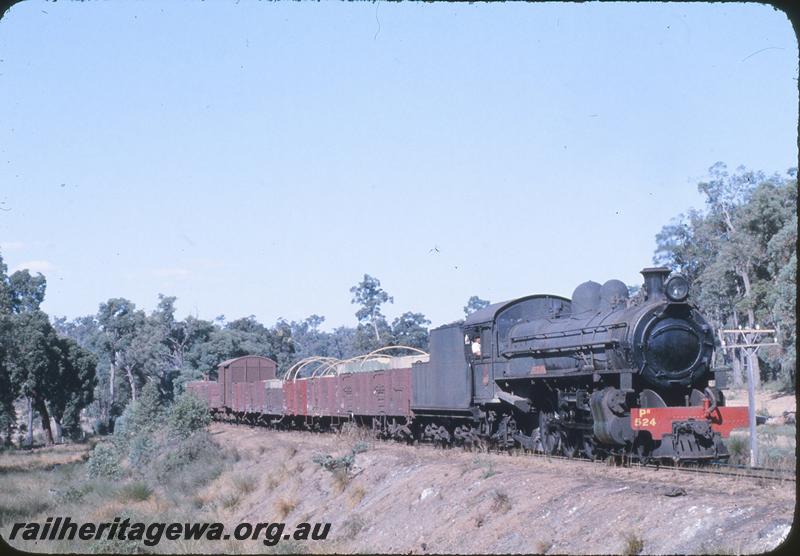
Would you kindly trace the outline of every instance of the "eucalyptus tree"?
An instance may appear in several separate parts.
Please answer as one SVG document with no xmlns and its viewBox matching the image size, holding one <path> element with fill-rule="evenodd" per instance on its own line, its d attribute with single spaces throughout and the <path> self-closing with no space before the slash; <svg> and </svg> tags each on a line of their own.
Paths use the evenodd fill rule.
<svg viewBox="0 0 800 556">
<path fill-rule="evenodd" d="M 353 295 L 351 303 L 359 305 L 360 307 L 355 314 L 360 324 L 365 324 L 370 326 L 375 336 L 375 343 L 381 344 L 381 330 L 385 331 L 389 328 L 384 316 L 381 311 L 381 304 L 394 302 L 393 298 L 385 291 L 381 287 L 380 280 L 364 273 L 363 280 L 349 290 Z"/>
<path fill-rule="evenodd" d="M 395 319 L 392 324 L 392 334 L 394 343 L 427 351 L 428 347 L 429 336 L 428 327 L 431 323 L 422 313 L 406 312 Z"/>
<path fill-rule="evenodd" d="M 136 400 L 139 380 L 137 377 L 142 361 L 140 350 L 143 346 L 143 341 L 139 336 L 142 329 L 145 325 L 146 317 L 144 312 L 136 309 L 135 303 L 123 298 L 113 298 L 100 305 L 97 318 L 103 337 L 102 343 L 103 349 L 110 361 L 109 398 L 112 405 L 116 403 L 118 373 L 124 372 L 127 378 L 132 400 Z"/>
<path fill-rule="evenodd" d="M 478 296 L 474 295 L 469 298 L 466 306 L 463 309 L 465 316 L 468 316 L 473 313 L 488 306 L 490 303 L 490 301 L 482 299 Z"/>
<path fill-rule="evenodd" d="M 724 164 L 718 163 L 709 169 L 710 179 L 697 185 L 706 198 L 705 211 L 692 210 L 664 227 L 656 237 L 657 245 L 654 261 L 658 264 L 665 264 L 688 275 L 692 284 L 693 299 L 710 318 L 715 326 L 754 327 L 758 324 L 776 327 L 783 348 L 779 358 L 788 373 L 794 374 L 795 310 L 796 304 L 794 291 L 796 259 L 797 226 L 796 222 L 796 174 L 792 170 L 788 176 L 767 175 L 740 167 L 731 175 Z M 752 366 L 756 380 L 760 379 L 760 364 L 757 356 L 752 356 L 747 363 Z M 738 358 L 734 357 L 734 382 L 742 384 L 741 365 Z"/>
</svg>

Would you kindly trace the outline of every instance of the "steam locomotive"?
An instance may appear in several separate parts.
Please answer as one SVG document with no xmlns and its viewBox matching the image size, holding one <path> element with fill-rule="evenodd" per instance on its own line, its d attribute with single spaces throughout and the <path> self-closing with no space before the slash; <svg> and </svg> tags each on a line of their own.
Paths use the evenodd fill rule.
<svg viewBox="0 0 800 556">
<path fill-rule="evenodd" d="M 589 281 L 577 286 L 571 299 L 550 295 L 533 295 L 487 306 L 460 321 L 430 330 L 430 356 L 391 357 L 376 353 L 347 363 L 319 357 L 297 365 L 281 380 L 262 373 L 232 370 L 230 361 L 220 366 L 219 383 L 203 381 L 188 384 L 188 388 L 206 400 L 219 418 L 293 428 L 330 429 L 351 422 L 371 426 L 377 435 L 410 441 L 425 440 L 438 443 L 509 449 L 514 447 L 551 454 L 588 457 L 629 456 L 642 460 L 700 461 L 725 459 L 728 455 L 722 439 L 734 429 L 748 425 L 746 407 L 726 407 L 723 393 L 716 387 L 711 364 L 715 342 L 712 328 L 688 300 L 689 286 L 686 278 L 665 268 L 642 269 L 644 284 L 632 299 L 624 282 L 611 279 L 602 285 Z"/>
</svg>

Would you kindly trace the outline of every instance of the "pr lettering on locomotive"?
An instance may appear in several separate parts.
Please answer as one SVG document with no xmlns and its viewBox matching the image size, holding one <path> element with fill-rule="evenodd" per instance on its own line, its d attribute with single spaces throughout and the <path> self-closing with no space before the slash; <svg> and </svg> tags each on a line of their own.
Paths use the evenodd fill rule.
<svg viewBox="0 0 800 556">
<path fill-rule="evenodd" d="M 623 281 L 609 280 L 602 285 L 591 281 L 578 285 L 571 298 L 538 294 L 490 305 L 469 315 L 466 319 L 430 331 L 430 354 L 416 352 L 403 358 L 389 347 L 348 362 L 318 356 L 297 363 L 281 380 L 274 377 L 274 362 L 249 356 L 221 364 L 219 384 L 201 380 L 186 387 L 207 400 L 216 418 L 283 428 L 335 430 L 348 423 L 369 427 L 378 437 L 505 449 L 517 447 L 532 451 L 591 458 L 623 455 L 641 460 L 701 461 L 724 460 L 729 456 L 721 439 L 747 421 L 747 407 L 726 407 L 723 393 L 715 385 L 711 362 L 716 339 L 707 321 L 690 302 L 687 279 L 664 268 L 644 268 L 641 292 L 631 299 Z"/>
</svg>

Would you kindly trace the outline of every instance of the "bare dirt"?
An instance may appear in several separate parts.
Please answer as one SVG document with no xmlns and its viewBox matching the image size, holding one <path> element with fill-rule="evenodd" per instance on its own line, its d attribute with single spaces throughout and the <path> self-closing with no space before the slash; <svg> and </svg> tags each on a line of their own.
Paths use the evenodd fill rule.
<svg viewBox="0 0 800 556">
<path fill-rule="evenodd" d="M 369 449 L 356 455 L 352 478 L 343 481 L 311 460 L 314 454 L 344 455 L 359 439 L 354 436 L 272 431 L 214 423 L 212 431 L 217 442 L 238 450 L 241 457 L 232 470 L 207 487 L 203 496 L 210 501 L 231 487 L 231 477 L 246 475 L 255 485 L 236 505 L 219 515 L 227 522 L 331 522 L 331 532 L 328 540 L 304 543 L 302 551 L 350 553 L 482 553 L 615 554 L 625 553 L 672 554 L 759 553 L 774 549 L 787 537 L 794 520 L 796 493 L 795 482 L 766 482 L 743 478 L 689 474 L 670 469 L 624 468 L 581 462 L 406 446 L 390 442 L 368 441 Z"/>
<path fill-rule="evenodd" d="M 792 394 L 788 394 L 779 392 L 772 392 L 763 390 L 756 392 L 756 411 L 771 417 L 782 416 L 784 412 L 796 412 L 796 396 Z M 725 390 L 726 405 L 739 406 L 748 406 L 748 393 L 746 389 L 738 389 L 736 390 Z"/>
</svg>

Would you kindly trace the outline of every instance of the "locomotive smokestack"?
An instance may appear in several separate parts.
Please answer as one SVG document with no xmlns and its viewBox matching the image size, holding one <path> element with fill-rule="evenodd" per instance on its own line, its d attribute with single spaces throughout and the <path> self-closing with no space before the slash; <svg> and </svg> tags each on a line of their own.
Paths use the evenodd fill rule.
<svg viewBox="0 0 800 556">
<path fill-rule="evenodd" d="M 670 273 L 669 269 L 665 267 L 644 268 L 641 272 L 644 278 L 644 284 L 647 294 L 647 301 L 661 300 L 665 299 L 664 284 L 667 277 Z"/>
</svg>

